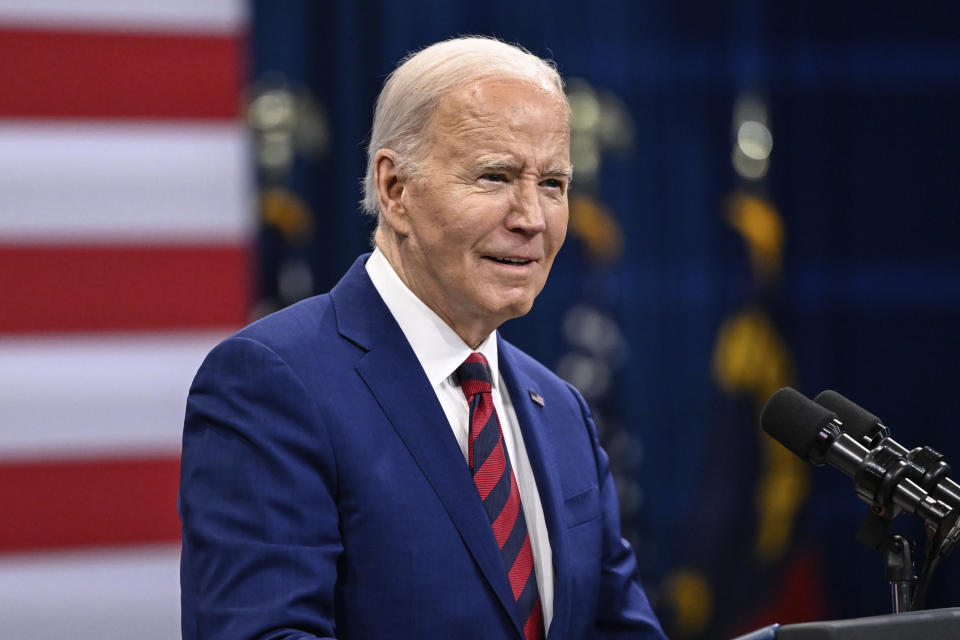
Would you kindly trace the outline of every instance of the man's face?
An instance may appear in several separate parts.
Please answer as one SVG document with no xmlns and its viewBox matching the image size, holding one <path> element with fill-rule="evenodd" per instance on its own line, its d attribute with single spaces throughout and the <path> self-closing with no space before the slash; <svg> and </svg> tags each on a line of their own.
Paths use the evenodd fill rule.
<svg viewBox="0 0 960 640">
<path fill-rule="evenodd" d="M 507 319 L 526 314 L 545 283 L 553 260 L 565 239 L 568 217 L 567 190 L 570 178 L 569 133 L 566 106 L 560 96 L 529 81 L 514 79 L 491 79 L 475 82 L 441 97 L 430 126 L 429 146 L 417 176 L 406 181 L 401 200 L 407 214 L 408 232 L 401 245 L 401 271 L 408 286 L 472 346 Z"/>
</svg>

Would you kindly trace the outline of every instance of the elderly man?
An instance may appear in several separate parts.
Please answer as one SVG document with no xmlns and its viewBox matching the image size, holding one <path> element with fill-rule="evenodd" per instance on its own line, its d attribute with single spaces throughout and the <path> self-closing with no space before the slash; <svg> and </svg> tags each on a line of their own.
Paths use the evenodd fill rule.
<svg viewBox="0 0 960 640">
<path fill-rule="evenodd" d="M 662 638 L 662 633 L 637 580 L 633 552 L 620 536 L 616 490 L 589 411 L 577 391 L 497 335 L 502 322 L 528 312 L 565 237 L 568 212 L 570 115 L 561 80 L 553 67 L 533 55 L 493 39 L 462 38 L 435 44 L 408 58 L 389 78 L 378 100 L 369 150 L 364 207 L 378 216 L 374 253 L 360 257 L 334 289 L 257 322 L 215 347 L 200 369 L 189 395 L 184 432 L 180 502 L 183 531 L 181 575 L 183 638 L 290 638 Z"/>
</svg>

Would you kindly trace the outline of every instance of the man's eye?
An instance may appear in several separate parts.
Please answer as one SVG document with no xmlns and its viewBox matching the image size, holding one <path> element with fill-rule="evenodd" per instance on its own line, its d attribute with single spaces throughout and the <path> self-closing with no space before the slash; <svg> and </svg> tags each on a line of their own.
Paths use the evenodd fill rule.
<svg viewBox="0 0 960 640">
<path fill-rule="evenodd" d="M 489 173 L 482 176 L 481 175 L 481 179 L 493 182 L 506 182 L 506 175 L 499 173 Z"/>
<path fill-rule="evenodd" d="M 541 185 L 546 188 L 563 190 L 564 184 L 562 180 L 556 179 L 546 179 L 541 182 Z"/>
</svg>

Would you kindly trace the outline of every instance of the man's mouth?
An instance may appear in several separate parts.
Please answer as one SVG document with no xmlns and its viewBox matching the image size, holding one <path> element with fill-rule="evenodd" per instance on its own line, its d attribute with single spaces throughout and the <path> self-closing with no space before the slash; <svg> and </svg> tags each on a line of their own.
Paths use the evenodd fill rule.
<svg viewBox="0 0 960 640">
<path fill-rule="evenodd" d="M 531 260 L 523 258 L 504 257 L 484 256 L 484 258 L 502 264 L 514 266 L 522 266 L 534 262 Z"/>
</svg>

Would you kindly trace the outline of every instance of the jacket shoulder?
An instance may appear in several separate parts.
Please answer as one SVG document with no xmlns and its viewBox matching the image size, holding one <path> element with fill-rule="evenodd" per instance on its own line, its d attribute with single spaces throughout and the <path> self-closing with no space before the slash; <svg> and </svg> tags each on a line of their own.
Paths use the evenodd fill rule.
<svg viewBox="0 0 960 640">
<path fill-rule="evenodd" d="M 326 335 L 336 334 L 336 326 L 331 300 L 329 294 L 323 294 L 302 300 L 290 306 L 272 313 L 259 319 L 235 333 L 231 338 L 245 338 L 259 343 L 280 354 L 294 350 L 302 349 L 305 344 L 315 343 Z"/>
</svg>

